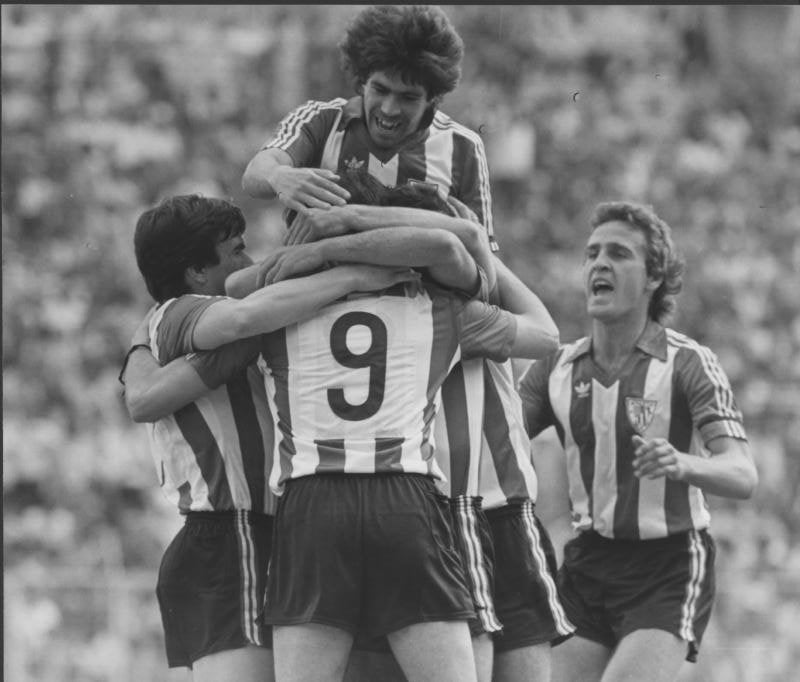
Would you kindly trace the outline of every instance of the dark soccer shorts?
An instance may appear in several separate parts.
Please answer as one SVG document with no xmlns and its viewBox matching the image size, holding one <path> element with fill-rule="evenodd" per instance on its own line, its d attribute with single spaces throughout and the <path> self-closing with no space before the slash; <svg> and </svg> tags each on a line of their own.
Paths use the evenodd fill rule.
<svg viewBox="0 0 800 682">
<path fill-rule="evenodd" d="M 499 653 L 543 643 L 559 643 L 574 634 L 574 628 L 567 618 L 557 592 L 556 581 L 556 558 L 549 535 L 534 513 L 534 506 L 531 500 L 485 511 L 495 550 L 495 609 L 504 629 L 493 636 L 495 652 Z"/>
<path fill-rule="evenodd" d="M 453 528 L 467 578 L 476 617 L 469 621 L 471 635 L 475 637 L 481 634 L 498 632 L 503 628 L 495 612 L 494 595 L 494 549 L 488 521 L 481 507 L 481 498 L 461 495 L 450 500 Z"/>
<path fill-rule="evenodd" d="M 421 474 L 320 474 L 288 480 L 276 513 L 273 555 L 269 573 L 264 621 L 272 625 L 293 625 L 313 622 L 337 627 L 370 640 L 413 624 L 432 621 L 467 620 L 475 615 L 450 522 L 448 499 L 438 492 L 432 479 Z"/>
<path fill-rule="evenodd" d="M 706 530 L 688 532 L 651 540 L 618 540 L 605 538 L 593 531 L 586 531 L 565 545 L 564 562 L 558 574 L 559 589 L 567 615 L 576 626 L 578 635 L 612 648 L 625 636 L 638 629 L 660 629 L 671 633 L 688 642 L 687 660 L 695 663 L 702 636 L 709 621 L 715 589 L 714 569 L 715 545 Z"/>
<path fill-rule="evenodd" d="M 156 591 L 162 618 L 169 667 L 191 667 L 195 661 L 207 655 L 252 644 L 272 648 L 271 629 L 260 624 L 271 545 L 273 517 L 240 510 L 227 512 L 193 512 L 188 514 L 184 525 L 168 547 L 162 559 Z"/>
</svg>

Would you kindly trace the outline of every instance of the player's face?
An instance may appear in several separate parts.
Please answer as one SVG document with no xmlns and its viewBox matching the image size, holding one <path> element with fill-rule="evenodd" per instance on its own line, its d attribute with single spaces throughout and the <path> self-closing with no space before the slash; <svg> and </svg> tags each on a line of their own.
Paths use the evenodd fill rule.
<svg viewBox="0 0 800 682">
<path fill-rule="evenodd" d="M 228 275 L 252 264 L 252 260 L 246 252 L 246 246 L 241 234 L 222 241 L 218 243 L 216 248 L 219 259 L 218 265 L 209 266 L 205 269 L 207 280 L 207 292 L 214 295 L 223 295 L 225 291 L 225 280 Z"/>
<path fill-rule="evenodd" d="M 583 267 L 583 276 L 587 305 L 587 311 L 590 316 L 601 321 L 615 321 L 631 315 L 646 314 L 650 298 L 658 283 L 648 277 L 646 269 L 646 238 L 640 231 L 621 221 L 610 221 L 596 227 L 587 242 Z"/>
<path fill-rule="evenodd" d="M 388 149 L 399 147 L 407 138 L 418 130 L 421 120 L 431 103 L 423 86 L 405 83 L 399 75 L 385 71 L 379 71 L 372 74 L 365 83 L 363 91 L 364 109 L 368 130 L 372 141 L 381 148 Z"/>
</svg>

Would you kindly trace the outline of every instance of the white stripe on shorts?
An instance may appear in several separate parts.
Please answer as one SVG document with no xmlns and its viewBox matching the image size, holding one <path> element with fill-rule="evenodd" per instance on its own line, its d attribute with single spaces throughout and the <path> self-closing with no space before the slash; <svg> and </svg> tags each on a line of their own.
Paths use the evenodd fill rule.
<svg viewBox="0 0 800 682">
<path fill-rule="evenodd" d="M 541 538 L 534 514 L 534 506 L 532 500 L 526 500 L 522 506 L 522 516 L 526 529 L 529 542 L 529 548 L 538 568 L 540 581 L 546 586 L 548 605 L 558 633 L 565 636 L 573 633 L 575 629 L 567 618 L 559 599 L 555 583 L 548 569 L 545 552 L 541 543 Z"/>
<path fill-rule="evenodd" d="M 484 555 L 477 528 L 477 521 L 471 497 L 460 495 L 455 498 L 458 521 L 466 544 L 468 577 L 470 581 L 472 597 L 477 607 L 476 612 L 481 625 L 486 632 L 497 632 L 503 629 L 495 613 L 493 597 L 490 590 L 489 581 L 484 561 Z"/>
<path fill-rule="evenodd" d="M 695 642 L 693 623 L 695 617 L 697 602 L 699 598 L 706 570 L 706 549 L 697 530 L 688 532 L 690 560 L 690 574 L 686 589 L 686 596 L 682 605 L 680 629 L 681 636 L 685 641 Z"/>
<path fill-rule="evenodd" d="M 241 580 L 240 590 L 242 621 L 242 630 L 247 640 L 255 645 L 263 645 L 258 625 L 256 621 L 258 614 L 257 586 L 255 564 L 255 547 L 251 527 L 247 519 L 248 510 L 236 510 L 235 514 L 237 534 L 239 542 L 239 549 Z"/>
</svg>

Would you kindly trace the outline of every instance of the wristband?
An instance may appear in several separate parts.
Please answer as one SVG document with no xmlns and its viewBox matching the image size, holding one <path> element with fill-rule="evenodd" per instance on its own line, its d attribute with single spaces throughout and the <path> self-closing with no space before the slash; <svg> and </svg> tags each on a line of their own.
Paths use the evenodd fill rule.
<svg viewBox="0 0 800 682">
<path fill-rule="evenodd" d="M 124 387 L 125 383 L 123 376 L 131 355 L 133 354 L 133 352 L 140 348 L 145 349 L 151 352 L 151 345 L 144 343 L 138 343 L 131 346 L 127 352 L 125 357 L 123 361 L 123 364 L 118 377 L 118 380 Z"/>
</svg>

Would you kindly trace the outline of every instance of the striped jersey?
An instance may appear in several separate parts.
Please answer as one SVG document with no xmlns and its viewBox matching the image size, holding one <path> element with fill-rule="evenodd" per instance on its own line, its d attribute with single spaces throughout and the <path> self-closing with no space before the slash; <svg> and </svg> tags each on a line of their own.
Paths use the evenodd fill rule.
<svg viewBox="0 0 800 682">
<path fill-rule="evenodd" d="M 316 167 L 338 172 L 350 169 L 365 169 L 385 185 L 392 187 L 414 180 L 435 184 L 443 196 L 452 195 L 471 208 L 488 231 L 492 251 L 498 248 L 494 235 L 488 167 L 483 143 L 479 135 L 437 110 L 430 126 L 417 132 L 398 150 L 383 150 L 372 143 L 364 118 L 362 96 L 349 99 L 337 98 L 327 102 L 309 101 L 292 111 L 280 122 L 277 132 L 261 148 L 277 148 L 287 152 L 292 158 L 295 167 Z"/>
<path fill-rule="evenodd" d="M 482 498 L 482 509 L 498 508 L 514 502 L 536 501 L 538 492 L 538 481 L 532 459 L 530 438 L 527 433 L 521 400 L 514 381 L 512 365 L 510 360 L 500 363 L 490 360 L 484 360 L 484 378 L 485 412 L 483 421 L 479 473 L 478 495 Z"/>
<path fill-rule="evenodd" d="M 262 378 L 255 362 L 260 350 L 260 338 L 253 337 L 222 346 L 216 350 L 189 355 L 188 359 L 210 390 L 205 395 L 168 416 L 148 425 L 152 453 L 162 489 L 167 497 L 181 512 L 245 510 L 274 515 L 276 499 L 267 485 L 272 463 L 274 431 Z M 185 295 L 162 304 L 149 322 L 153 356 L 162 364 L 193 352 L 192 334 L 199 317 L 210 306 L 224 297 Z"/>
<path fill-rule="evenodd" d="M 379 293 L 351 295 L 320 310 L 314 318 L 265 335 L 259 364 L 264 373 L 267 394 L 277 418 L 275 463 L 269 485 L 278 493 L 287 479 L 326 473 L 419 473 L 441 480 L 444 476 L 432 455 L 436 444 L 431 426 L 440 403 L 440 389 L 449 371 L 459 359 L 489 352 L 499 358 L 507 357 L 516 327 L 513 317 L 496 307 L 475 299 L 470 301 L 430 285 L 422 287 L 400 285 Z"/>
<path fill-rule="evenodd" d="M 680 333 L 649 321 L 632 354 L 617 378 L 610 382 L 592 360 L 590 338 L 582 339 L 533 364 L 520 383 L 520 391 L 531 436 L 554 424 L 566 455 L 569 493 L 575 529 L 593 529 L 607 538 L 650 539 L 708 527 L 710 519 L 704 495 L 698 487 L 663 477 L 651 480 L 636 478 L 631 467 L 634 455 L 632 436 L 638 432 L 648 438 L 665 437 L 677 450 L 699 456 L 710 456 L 704 445 L 720 435 L 746 440 L 741 414 L 736 405 L 729 382 L 715 355 L 707 348 Z"/>
</svg>

